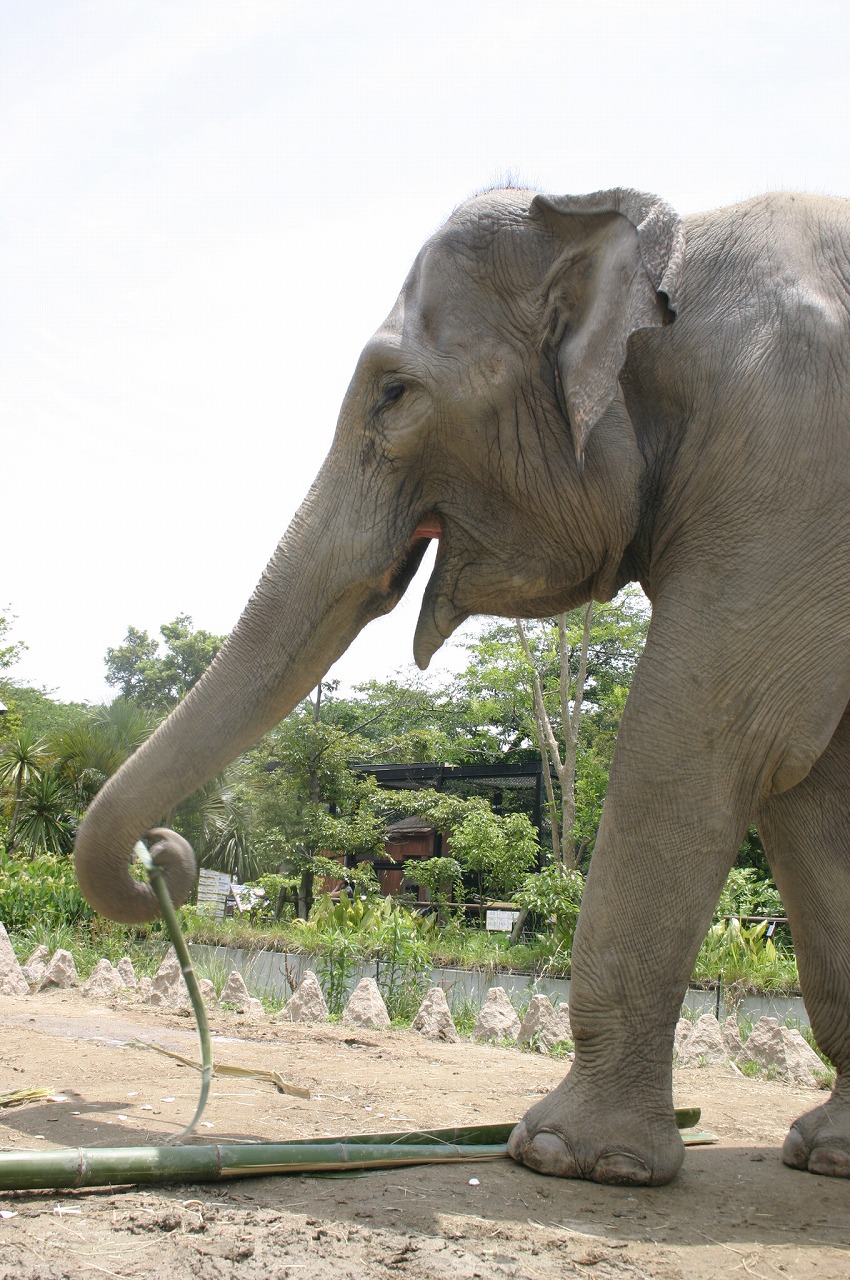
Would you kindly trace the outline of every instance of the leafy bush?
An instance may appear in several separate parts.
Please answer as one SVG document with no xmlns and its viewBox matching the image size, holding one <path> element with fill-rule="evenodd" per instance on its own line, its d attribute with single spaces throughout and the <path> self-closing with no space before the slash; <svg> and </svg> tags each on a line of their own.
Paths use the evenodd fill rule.
<svg viewBox="0 0 850 1280">
<path fill-rule="evenodd" d="M 26 861 L 10 858 L 0 864 L 0 898 L 3 922 L 10 933 L 22 933 L 35 923 L 46 929 L 76 925 L 93 919 L 96 913 L 88 904 L 80 891 L 72 861 L 66 856 L 43 854 Z"/>
<path fill-rule="evenodd" d="M 338 880 L 344 885 L 347 891 L 354 899 L 371 900 L 381 896 L 380 886 L 371 862 L 364 862 L 354 867 L 347 867 L 341 862 L 320 854 L 313 857 L 313 869 L 316 876 Z"/>
<path fill-rule="evenodd" d="M 719 977 L 726 985 L 738 982 L 747 989 L 788 990 L 798 987 L 797 968 L 793 952 L 776 943 L 767 935 L 768 921 L 744 926 L 736 917 L 726 920 L 720 920 L 710 928 L 698 955 L 693 976 L 697 981 L 713 981 Z"/>
<path fill-rule="evenodd" d="M 772 880 L 767 880 L 753 867 L 733 867 L 728 876 L 720 897 L 716 913 L 717 916 L 785 916 L 785 911 L 778 891 Z"/>
<path fill-rule="evenodd" d="M 431 902 L 437 910 L 441 922 L 449 915 L 449 902 L 462 903 L 464 896 L 463 869 L 456 859 L 449 857 L 433 857 L 427 860 L 417 861 L 411 860 L 407 862 L 405 869 L 406 878 L 412 883 L 423 887 L 428 890 Z"/>
<path fill-rule="evenodd" d="M 560 949 L 571 949 L 585 883 L 581 874 L 558 863 L 553 863 L 540 872 L 526 877 L 521 886 L 513 895 L 513 901 L 530 912 L 547 920 L 553 920 L 555 939 Z"/>
<path fill-rule="evenodd" d="M 290 919 L 294 916 L 299 878 L 278 873 L 268 873 L 258 877 L 248 883 L 248 887 L 261 890 L 263 896 L 255 900 L 249 910 L 249 917 L 252 921 L 265 922 L 280 921 Z"/>
<path fill-rule="evenodd" d="M 450 851 L 467 871 L 477 876 L 479 900 L 507 898 L 518 888 L 522 877 L 535 863 L 539 852 L 538 834 L 525 813 L 514 813 L 501 816 L 492 812 L 487 805 L 470 811 L 450 833 Z"/>
<path fill-rule="evenodd" d="M 336 902 L 327 894 L 314 904 L 308 921 L 293 921 L 293 933 L 301 950 L 314 952 L 329 1011 L 334 1015 L 342 1012 L 349 983 L 358 962 L 370 958 L 377 959 L 378 983 L 392 1018 L 405 1013 L 416 993 L 420 993 L 426 984 L 431 963 L 428 939 L 433 932 L 433 921 L 410 912 L 391 898 L 341 900 Z"/>
<path fill-rule="evenodd" d="M 428 985 L 431 968 L 431 958 L 426 936 L 433 928 L 433 919 L 418 916 L 396 904 L 386 915 L 378 933 L 377 946 L 378 965 L 377 980 L 391 1019 L 413 1017 Z M 385 902 L 393 902 L 388 897 Z"/>
</svg>

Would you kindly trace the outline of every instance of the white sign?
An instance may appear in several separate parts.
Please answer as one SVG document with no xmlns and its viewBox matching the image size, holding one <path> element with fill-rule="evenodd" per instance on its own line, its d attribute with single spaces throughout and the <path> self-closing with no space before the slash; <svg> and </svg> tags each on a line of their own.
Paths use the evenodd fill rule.
<svg viewBox="0 0 850 1280">
<path fill-rule="evenodd" d="M 486 931 L 510 932 L 519 915 L 519 911 L 505 910 L 490 910 L 488 909 L 486 913 Z"/>
<path fill-rule="evenodd" d="M 204 868 L 200 868 L 197 901 L 199 912 L 204 912 L 218 919 L 224 919 L 227 899 L 230 892 L 231 879 L 229 875 Z"/>
</svg>

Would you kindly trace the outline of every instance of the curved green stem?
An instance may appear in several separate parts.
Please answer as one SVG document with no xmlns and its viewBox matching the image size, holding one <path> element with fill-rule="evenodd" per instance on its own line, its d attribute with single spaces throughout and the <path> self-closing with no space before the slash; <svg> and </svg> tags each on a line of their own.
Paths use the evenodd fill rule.
<svg viewBox="0 0 850 1280">
<path fill-rule="evenodd" d="M 197 1024 L 201 1050 L 202 1072 L 200 1096 L 194 1117 L 184 1130 L 169 1141 L 176 1143 L 190 1136 L 198 1124 L 206 1106 L 213 1072 L 213 1064 L 210 1032 L 206 1012 L 180 923 L 169 893 L 164 873 L 153 860 L 146 846 L 140 840 L 135 847 L 135 854 L 146 870 L 151 887 L 157 898 L 168 935 L 177 955 L 190 997 Z"/>
</svg>

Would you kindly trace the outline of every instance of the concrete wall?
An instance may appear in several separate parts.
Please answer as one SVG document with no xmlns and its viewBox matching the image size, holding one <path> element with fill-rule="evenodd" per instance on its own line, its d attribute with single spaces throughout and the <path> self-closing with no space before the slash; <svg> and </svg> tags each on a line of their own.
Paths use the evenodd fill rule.
<svg viewBox="0 0 850 1280">
<path fill-rule="evenodd" d="M 295 953 L 242 951 L 234 948 L 194 945 L 190 947 L 192 957 L 200 963 L 238 970 L 246 980 L 261 989 L 274 991 L 285 998 L 291 993 L 291 983 L 297 986 L 305 969 L 317 969 L 317 958 Z M 562 979 L 539 979 L 531 975 L 516 973 L 491 973 L 479 970 L 433 969 L 431 977 L 432 985 L 443 987 L 451 1004 L 454 1000 L 469 999 L 481 1006 L 490 987 L 503 986 L 511 998 L 526 999 L 535 993 L 545 994 L 555 1003 L 569 1003 L 570 981 Z M 734 1011 L 752 1021 L 764 1015 L 808 1025 L 809 1021 L 802 998 L 770 994 L 743 997 L 733 1004 L 721 990 L 720 1011 L 721 1020 Z M 717 992 L 689 988 L 683 1006 L 697 1015 L 717 1010 Z M 365 976 L 379 977 L 379 963 L 372 962 L 357 966 L 349 982 L 350 991 Z"/>
</svg>

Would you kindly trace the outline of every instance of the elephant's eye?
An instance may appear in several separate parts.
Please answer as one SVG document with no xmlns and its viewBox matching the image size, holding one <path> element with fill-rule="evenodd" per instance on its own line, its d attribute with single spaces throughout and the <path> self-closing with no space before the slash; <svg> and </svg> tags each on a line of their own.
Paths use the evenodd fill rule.
<svg viewBox="0 0 850 1280">
<path fill-rule="evenodd" d="M 384 405 L 390 404 L 398 401 L 404 393 L 405 389 L 403 385 L 399 383 L 395 383 L 386 387 L 384 391 L 382 403 Z"/>
</svg>

